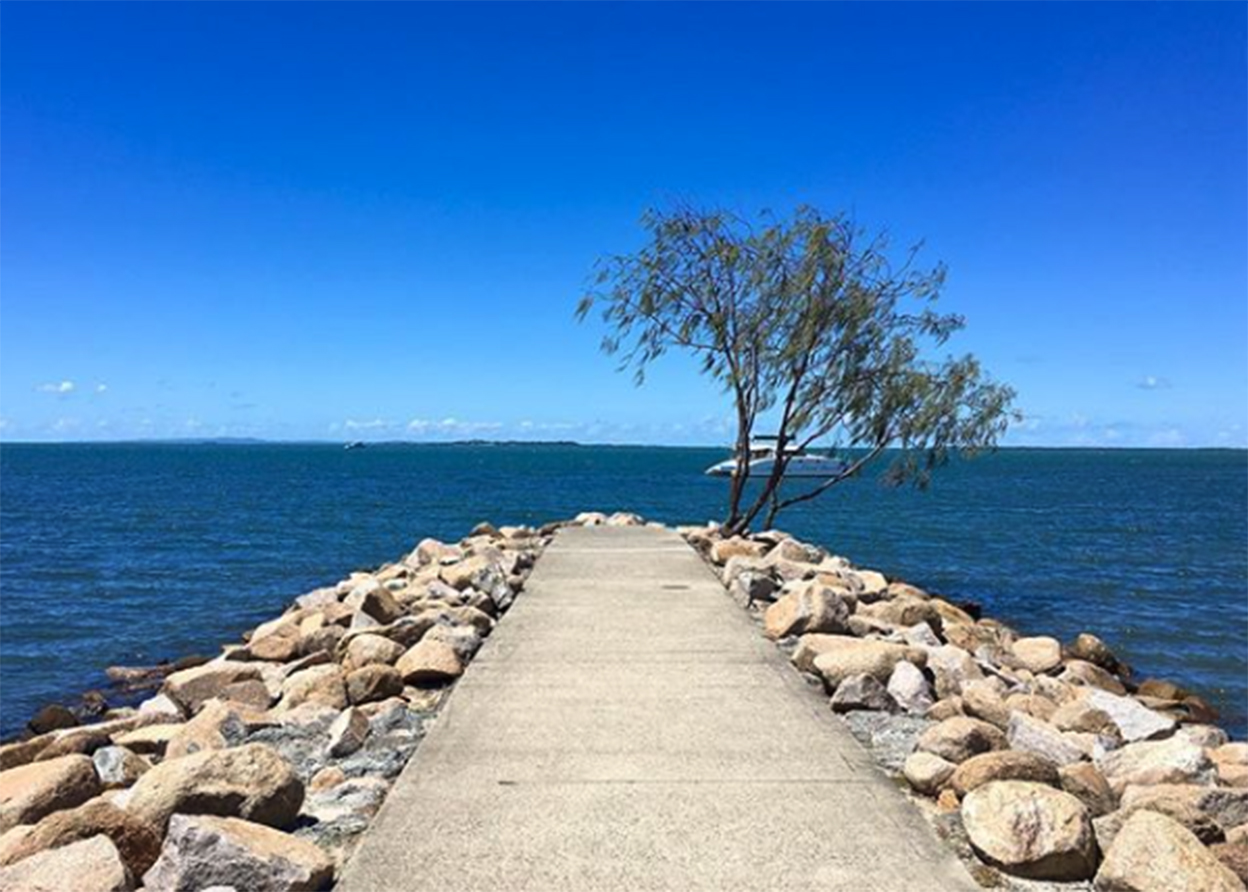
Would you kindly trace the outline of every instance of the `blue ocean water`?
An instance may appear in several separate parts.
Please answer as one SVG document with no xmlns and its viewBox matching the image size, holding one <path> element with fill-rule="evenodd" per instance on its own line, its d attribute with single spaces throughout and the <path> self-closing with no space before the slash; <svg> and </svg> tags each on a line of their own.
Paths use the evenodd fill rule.
<svg viewBox="0 0 1248 892">
<path fill-rule="evenodd" d="M 671 524 L 720 517 L 726 484 L 700 472 L 724 454 L 714 449 L 524 445 L 381 445 L 349 452 L 336 445 L 7 445 L 0 449 L 0 733 L 16 731 L 41 704 L 105 685 L 104 667 L 209 652 L 280 610 L 296 594 L 402 555 L 424 536 L 458 539 L 476 522 L 539 523 L 588 510 L 631 510 Z M 1141 673 L 1174 680 L 1204 694 L 1222 710 L 1225 725 L 1241 740 L 1248 731 L 1248 453 L 1240 451 L 1088 450 L 1005 450 L 941 470 L 927 492 L 883 487 L 872 476 L 849 482 L 783 516 L 779 526 L 851 559 L 944 594 L 981 601 L 987 613 L 1030 633 L 1070 637 L 1085 629 L 1100 635 Z"/>
</svg>

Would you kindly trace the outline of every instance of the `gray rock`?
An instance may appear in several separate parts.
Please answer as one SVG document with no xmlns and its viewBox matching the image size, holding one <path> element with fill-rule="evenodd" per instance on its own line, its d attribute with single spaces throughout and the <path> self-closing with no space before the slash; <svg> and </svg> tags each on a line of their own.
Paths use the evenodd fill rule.
<svg viewBox="0 0 1248 892">
<path fill-rule="evenodd" d="M 843 713 L 859 710 L 868 710 L 890 712 L 897 711 L 897 704 L 881 682 L 869 675 L 860 674 L 851 676 L 842 681 L 831 698 L 830 705 L 834 712 Z"/>
<path fill-rule="evenodd" d="M 1033 753 L 1059 766 L 1072 764 L 1085 758 L 1083 751 L 1064 737 L 1062 732 L 1045 722 L 1020 712 L 1011 713 L 1007 731 L 1010 748 Z"/>
<path fill-rule="evenodd" d="M 909 661 L 902 661 L 895 666 L 888 682 L 887 691 L 900 708 L 913 715 L 923 715 L 934 703 L 931 686 L 922 671 Z M 921 624 L 922 628 L 930 628 L 925 624 Z"/>
<path fill-rule="evenodd" d="M 1123 740 L 1129 743 L 1164 736 L 1174 730 L 1176 723 L 1173 719 L 1147 708 L 1133 698 L 1126 696 L 1121 696 L 1096 688 L 1088 688 L 1083 701 L 1091 707 L 1107 713 L 1121 732 Z"/>
<path fill-rule="evenodd" d="M 256 892 L 296 892 L 323 888 L 333 879 L 333 861 L 314 844 L 272 828 L 239 819 L 175 814 L 170 820 L 169 829 L 160 858 L 144 876 L 146 892 L 185 892 L 215 885 L 224 885 Z"/>
<path fill-rule="evenodd" d="M 919 717 L 864 711 L 846 713 L 843 718 L 856 739 L 870 750 L 876 762 L 887 771 L 896 774 L 900 773 L 909 754 L 914 750 L 916 741 L 922 733 L 935 723 Z"/>
</svg>

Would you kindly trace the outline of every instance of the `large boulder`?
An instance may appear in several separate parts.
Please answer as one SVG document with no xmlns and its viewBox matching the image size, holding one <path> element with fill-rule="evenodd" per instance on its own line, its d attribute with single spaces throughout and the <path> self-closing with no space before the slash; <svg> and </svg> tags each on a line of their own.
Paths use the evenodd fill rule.
<svg viewBox="0 0 1248 892">
<path fill-rule="evenodd" d="M 828 633 L 839 634 L 847 631 L 847 621 L 851 612 L 850 604 L 833 588 L 820 585 L 808 585 L 792 593 L 785 595 L 769 606 L 764 614 L 764 632 L 772 640 L 809 633 Z"/>
<path fill-rule="evenodd" d="M 45 761 L 37 762 L 0 772 L 0 833 L 20 824 L 33 824 L 52 812 L 77 806 L 93 798 L 101 792 L 102 788 L 91 758 L 85 755 L 76 754 Z"/>
<path fill-rule="evenodd" d="M 395 667 L 406 682 L 414 684 L 441 683 L 458 677 L 463 672 L 464 664 L 453 646 L 445 642 L 427 638 L 414 645 L 399 658 Z"/>
<path fill-rule="evenodd" d="M 970 791 L 962 802 L 961 815 L 970 843 L 980 857 L 1009 874 L 1032 879 L 1069 881 L 1087 879 L 1095 873 L 1097 848 L 1091 822 L 1084 805 L 1073 796 L 1043 784 L 1020 781 L 997 781 Z"/>
<path fill-rule="evenodd" d="M 991 782 L 1009 780 L 1034 782 L 1056 787 L 1060 785 L 1059 769 L 1052 763 L 1031 753 L 1006 750 L 983 753 L 973 756 L 959 764 L 950 779 L 950 785 L 958 797 L 964 797 L 972 791 Z"/>
<path fill-rule="evenodd" d="M 231 749 L 208 751 L 161 763 L 141 777 L 132 789 L 127 807 L 129 811 L 163 829 L 174 812 L 238 817 L 277 827 L 288 827 L 297 817 L 304 795 L 304 787 L 292 768 L 276 751 L 262 744 L 254 743 Z"/>
<path fill-rule="evenodd" d="M 1099 892 L 1244 892 L 1244 884 L 1190 831 L 1169 817 L 1149 810 L 1141 810 L 1132 815 L 1117 834 L 1096 875 L 1095 885 Z"/>
<path fill-rule="evenodd" d="M 996 727 L 980 720 L 961 716 L 956 716 L 944 720 L 924 731 L 917 740 L 916 749 L 936 755 L 952 763 L 959 764 L 978 754 L 1007 748 L 1006 736 Z"/>
<path fill-rule="evenodd" d="M 1119 695 L 1097 688 L 1090 688 L 1086 693 L 1082 702 L 1107 714 L 1119 730 L 1124 741 L 1129 743 L 1166 736 L 1175 729 L 1176 723 L 1174 719 L 1146 707 L 1133 698 Z"/>
<path fill-rule="evenodd" d="M 40 852 L 10 866 L 0 869 L 0 888 L 9 892 L 127 892 L 133 888 L 133 879 L 117 849 L 106 835 L 97 835 L 88 839 Z"/>
<path fill-rule="evenodd" d="M 898 662 L 904 661 L 921 662 L 926 658 L 922 650 L 880 641 L 859 639 L 848 636 L 822 636 L 828 642 L 828 648 L 813 660 L 813 668 L 823 679 L 829 690 L 834 690 L 842 681 L 850 676 L 862 674 L 869 675 L 886 684 Z"/>
<path fill-rule="evenodd" d="M 262 678 L 262 669 L 258 666 L 247 662 L 222 661 L 210 663 L 173 673 L 165 679 L 162 692 L 190 714 L 197 712 L 207 700 L 219 697 L 226 686 L 242 681 Z"/>
<path fill-rule="evenodd" d="M 334 874 L 333 862 L 323 850 L 311 842 L 263 825 L 235 818 L 179 815 L 171 817 L 167 837 L 159 859 L 143 878 L 147 892 L 187 892 L 215 887 L 229 887 L 250 892 L 313 892 L 329 886 Z"/>
<path fill-rule="evenodd" d="M 110 839 L 133 876 L 140 876 L 154 863 L 160 851 L 161 836 L 155 827 L 103 798 L 98 797 L 83 805 L 48 815 L 36 824 L 20 826 L 0 836 L 0 866 L 10 865 L 44 851 L 64 847 L 102 834 Z"/>
<path fill-rule="evenodd" d="M 1180 737 L 1156 742 L 1148 741 L 1129 744 L 1117 750 L 1106 753 L 1097 760 L 1098 766 L 1116 793 L 1121 794 L 1126 787 L 1133 785 L 1211 783 L 1214 776 L 1214 767 L 1205 749 Z"/>
<path fill-rule="evenodd" d="M 1127 821 L 1138 811 L 1146 810 L 1165 815 L 1183 826 L 1195 835 L 1205 846 L 1225 841 L 1225 832 L 1214 819 L 1190 803 L 1172 799 L 1159 799 L 1154 801 L 1132 804 L 1094 819 L 1094 828 L 1101 851 L 1108 850 Z"/>
<path fill-rule="evenodd" d="M 1227 830 L 1248 826 L 1248 790 L 1195 784 L 1161 784 L 1148 786 L 1129 786 L 1122 792 L 1122 806 L 1127 807 L 1164 800 L 1172 800 L 1189 804 L 1214 818 L 1220 826 Z"/>
</svg>

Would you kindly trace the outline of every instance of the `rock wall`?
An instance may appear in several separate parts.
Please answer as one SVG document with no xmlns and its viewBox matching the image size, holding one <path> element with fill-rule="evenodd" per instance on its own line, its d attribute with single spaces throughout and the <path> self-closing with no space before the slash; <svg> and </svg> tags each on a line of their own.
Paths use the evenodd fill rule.
<svg viewBox="0 0 1248 892">
<path fill-rule="evenodd" d="M 755 616 L 764 634 L 787 651 L 796 669 L 829 696 L 829 708 L 840 714 L 884 770 L 902 782 L 942 836 L 957 848 L 983 886 L 1025 889 L 1096 889 L 1105 892 L 1242 892 L 1248 879 L 1248 744 L 1229 742 L 1206 701 L 1163 680 L 1139 680 L 1094 634 L 1082 634 L 1066 645 L 1048 636 L 1027 637 L 979 613 L 976 605 L 960 604 L 850 562 L 778 531 L 727 538 L 714 525 L 678 528 L 721 577 L 731 598 Z"/>
</svg>

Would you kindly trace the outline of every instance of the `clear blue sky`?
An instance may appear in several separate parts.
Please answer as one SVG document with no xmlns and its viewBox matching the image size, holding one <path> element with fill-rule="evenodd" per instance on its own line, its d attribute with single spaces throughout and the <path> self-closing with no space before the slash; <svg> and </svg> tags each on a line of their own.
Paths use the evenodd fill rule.
<svg viewBox="0 0 1248 892">
<path fill-rule="evenodd" d="M 804 204 L 851 211 L 868 228 L 888 228 L 899 245 L 926 238 L 925 258 L 951 267 L 943 304 L 970 322 L 952 347 L 977 353 L 995 376 L 1016 386 L 1026 418 L 1008 444 L 1248 445 L 1248 6 L 1241 4 L 866 5 L 4 4 L 0 51 L 0 437 L 12 440 L 228 435 L 297 438 L 537 437 L 623 442 L 723 443 L 727 404 L 685 361 L 663 360 L 640 390 L 597 350 L 601 330 L 571 317 L 595 257 L 640 246 L 639 213 L 675 198 L 752 212 Z"/>
</svg>

